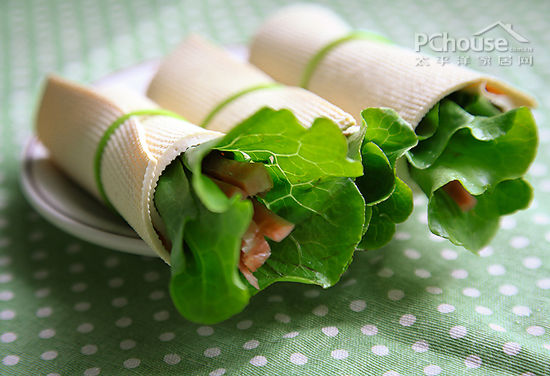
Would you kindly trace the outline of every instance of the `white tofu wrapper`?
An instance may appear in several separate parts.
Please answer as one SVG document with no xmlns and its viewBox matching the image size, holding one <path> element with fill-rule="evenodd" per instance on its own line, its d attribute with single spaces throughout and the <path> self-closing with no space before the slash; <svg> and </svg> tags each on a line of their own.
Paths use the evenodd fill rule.
<svg viewBox="0 0 550 376">
<path fill-rule="evenodd" d="M 533 98 L 498 79 L 466 68 L 450 64 L 437 64 L 432 58 L 429 66 L 418 66 L 418 62 L 425 56 L 397 46 L 365 39 L 355 39 L 336 45 L 318 62 L 312 73 L 307 88 L 353 115 L 359 124 L 361 111 L 368 107 L 389 107 L 397 111 L 401 117 L 415 127 L 430 109 L 447 95 L 462 89 L 466 89 L 483 94 L 504 111 L 521 106 L 535 107 L 536 103 Z M 265 21 L 253 39 L 250 50 L 250 61 L 276 80 L 288 85 L 300 85 L 309 62 L 325 46 L 349 34 L 352 30 L 343 20 L 326 8 L 309 4 L 300 4 L 283 8 Z"/>
<path fill-rule="evenodd" d="M 164 260 L 169 263 L 170 258 L 157 233 L 164 228 L 153 204 L 155 187 L 164 169 L 179 155 L 191 147 L 221 136 L 218 132 L 207 130 L 177 118 L 159 115 L 131 116 L 120 125 L 108 140 L 101 159 L 101 180 L 107 198 L 116 210 L 151 248 Z M 40 140 L 48 149 L 52 161 L 77 183 L 100 200 L 102 200 L 94 174 L 94 161 L 99 142 L 110 125 L 125 114 L 139 110 L 158 109 L 158 105 L 146 98 L 122 88 L 92 90 L 56 77 L 49 77 L 46 83 L 36 122 L 36 131 Z"/>
<path fill-rule="evenodd" d="M 163 107 L 180 114 L 190 121 L 216 131 L 226 132 L 267 105 L 275 110 L 289 109 L 304 127 L 309 127 L 317 117 L 325 117 L 333 121 L 346 133 L 352 133 L 357 130 L 354 118 L 339 108 L 309 91 L 296 87 L 276 86 L 273 79 L 249 63 L 238 61 L 227 52 L 196 35 L 191 35 L 176 50 L 163 61 L 148 90 L 148 96 Z M 257 86 L 258 90 L 246 91 Z"/>
</svg>

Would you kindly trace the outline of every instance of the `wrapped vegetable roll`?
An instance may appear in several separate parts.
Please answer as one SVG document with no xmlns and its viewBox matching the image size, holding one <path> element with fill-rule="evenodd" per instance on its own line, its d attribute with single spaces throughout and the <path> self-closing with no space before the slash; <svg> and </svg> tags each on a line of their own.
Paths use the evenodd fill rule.
<svg viewBox="0 0 550 376">
<path fill-rule="evenodd" d="M 487 244 L 497 231 L 500 217 L 527 207 L 532 197 L 532 189 L 523 177 L 535 156 L 537 144 L 537 129 L 529 108 L 536 105 L 533 98 L 496 78 L 451 64 L 437 64 L 427 57 L 393 45 L 386 39 L 371 33 L 354 31 L 332 11 L 314 5 L 295 5 L 283 9 L 271 17 L 260 27 L 251 44 L 250 61 L 280 82 L 291 85 L 299 85 L 312 91 L 352 114 L 358 122 L 366 121 L 368 138 L 375 137 L 382 122 L 401 118 L 412 126 L 417 144 L 405 153 L 411 175 L 429 198 L 428 220 L 431 231 L 471 250 L 478 250 Z M 387 107 L 396 111 L 377 109 L 371 107 Z"/>
<path fill-rule="evenodd" d="M 148 96 L 165 108 L 185 116 L 189 120 L 208 129 L 226 132 L 265 106 L 277 109 L 285 108 L 291 111 L 302 126 L 309 127 L 315 118 L 324 117 L 334 122 L 347 137 L 350 148 L 350 157 L 363 160 L 364 175 L 355 180 L 366 202 L 366 219 L 365 234 L 360 244 L 360 248 L 377 248 L 389 242 L 395 230 L 395 223 L 404 221 L 412 210 L 412 194 L 409 188 L 395 176 L 395 161 L 417 141 L 414 137 L 401 137 L 401 133 L 410 131 L 410 126 L 401 121 L 383 123 L 383 127 L 392 127 L 392 134 L 375 144 L 371 142 L 362 143 L 365 129 L 356 125 L 353 117 L 332 104 L 305 89 L 277 84 L 267 75 L 248 63 L 233 58 L 229 53 L 198 36 L 194 35 L 189 37 L 168 57 L 163 61 L 148 90 Z"/>
<path fill-rule="evenodd" d="M 244 309 L 252 294 L 277 281 L 313 283 L 326 287 L 336 283 L 349 264 L 364 227 L 364 200 L 350 178 L 362 174 L 361 163 L 348 158 L 348 145 L 338 126 L 325 119 L 318 119 L 306 130 L 288 110 L 262 109 L 224 134 L 196 126 L 141 96 L 123 89 L 89 89 L 51 76 L 46 85 L 37 118 L 37 135 L 49 151 L 52 161 L 76 182 L 123 217 L 136 231 L 171 267 L 170 291 L 174 304 L 185 318 L 200 323 L 215 323 L 228 318 Z"/>
</svg>

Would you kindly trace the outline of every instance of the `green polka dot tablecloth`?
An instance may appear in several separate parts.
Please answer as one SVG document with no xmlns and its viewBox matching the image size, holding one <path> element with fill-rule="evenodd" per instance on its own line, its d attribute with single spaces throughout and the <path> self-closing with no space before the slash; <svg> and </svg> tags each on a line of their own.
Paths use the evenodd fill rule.
<svg viewBox="0 0 550 376">
<path fill-rule="evenodd" d="M 32 120 L 41 81 L 46 73 L 54 72 L 81 82 L 91 82 L 111 72 L 165 54 L 190 31 L 200 32 L 223 44 L 244 44 L 265 16 L 288 2 L 269 0 L 147 1 L 76 0 L 3 0 L 0 5 L 0 375 L 336 375 L 484 375 L 550 376 L 550 174 L 547 167 L 550 160 L 550 20 L 550 2 L 506 0 L 495 2 L 456 0 L 451 2 L 419 1 L 322 1 L 357 27 L 378 31 L 403 46 L 414 48 L 414 33 L 446 33 L 466 37 L 499 20 L 514 25 L 514 30 L 530 40 L 531 62 L 499 64 L 495 55 L 490 65 L 475 53 L 469 54 L 472 67 L 495 74 L 533 93 L 541 105 L 534 113 L 540 127 L 540 150 L 528 176 L 536 191 L 531 209 L 505 218 L 497 238 L 477 256 L 428 233 L 426 223 L 426 199 L 418 196 L 413 216 L 397 230 L 394 240 L 381 250 L 359 253 L 340 283 L 329 290 L 299 284 L 278 284 L 257 295 L 245 311 L 220 325 L 201 326 L 182 320 L 172 306 L 167 290 L 170 269 L 159 260 L 119 253 L 88 244 L 60 231 L 37 214 L 23 198 L 18 181 L 22 148 L 32 131 Z M 450 53 L 451 62 L 461 54 Z"/>
</svg>

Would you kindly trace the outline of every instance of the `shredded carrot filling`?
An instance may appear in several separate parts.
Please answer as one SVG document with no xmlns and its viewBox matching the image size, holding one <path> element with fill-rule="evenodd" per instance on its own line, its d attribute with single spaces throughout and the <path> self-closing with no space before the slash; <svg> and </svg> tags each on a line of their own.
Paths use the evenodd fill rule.
<svg viewBox="0 0 550 376">
<path fill-rule="evenodd" d="M 477 203 L 476 198 L 467 191 L 458 180 L 453 180 L 442 187 L 445 192 L 455 201 L 461 210 L 465 212 L 470 210 L 474 208 Z"/>
<path fill-rule="evenodd" d="M 222 154 L 211 153 L 205 160 L 203 164 L 203 170 L 222 191 L 229 197 L 240 194 L 242 198 L 251 200 L 254 208 L 253 218 L 242 239 L 239 267 L 240 271 L 250 284 L 259 289 L 257 278 L 252 274 L 264 264 L 271 254 L 271 250 L 266 238 L 279 242 L 286 238 L 294 229 L 294 225 L 274 213 L 252 196 L 267 192 L 273 187 L 273 183 L 265 166 L 261 163 L 251 163 L 237 161 L 225 158 Z"/>
</svg>

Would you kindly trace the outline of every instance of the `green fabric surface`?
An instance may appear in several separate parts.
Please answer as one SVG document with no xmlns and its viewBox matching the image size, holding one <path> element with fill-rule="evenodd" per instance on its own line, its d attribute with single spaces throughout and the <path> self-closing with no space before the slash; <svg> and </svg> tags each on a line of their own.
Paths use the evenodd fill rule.
<svg viewBox="0 0 550 376">
<path fill-rule="evenodd" d="M 496 239 L 477 256 L 429 234 L 426 224 L 426 198 L 417 196 L 415 209 L 408 221 L 398 227 L 394 240 L 381 250 L 359 253 L 339 284 L 329 289 L 289 283 L 275 285 L 253 298 L 247 310 L 222 324 L 204 327 L 182 320 L 172 305 L 168 294 L 169 268 L 158 259 L 123 254 L 88 244 L 62 232 L 39 216 L 24 199 L 19 186 L 20 158 L 24 143 L 32 133 L 34 109 L 44 75 L 51 71 L 81 82 L 91 82 L 111 72 L 167 53 L 190 31 L 200 32 L 223 44 L 244 44 L 264 17 L 287 2 L 262 0 L 210 1 L 3 0 L 0 9 L 0 375 L 386 375 L 550 375 L 550 176 L 547 169 L 550 158 L 550 91 L 550 21 L 550 3 L 543 1 L 486 3 L 464 0 L 448 2 L 418 1 L 323 1 L 357 27 L 379 32 L 402 46 L 414 47 L 414 32 L 446 32 L 458 36 L 468 36 L 498 20 L 514 24 L 514 29 L 529 39 L 533 49 L 533 66 L 479 66 L 474 52 L 471 67 L 495 74 L 535 95 L 541 107 L 533 112 L 540 128 L 540 150 L 528 176 L 535 189 L 535 199 L 530 209 L 504 219 Z"/>
</svg>

